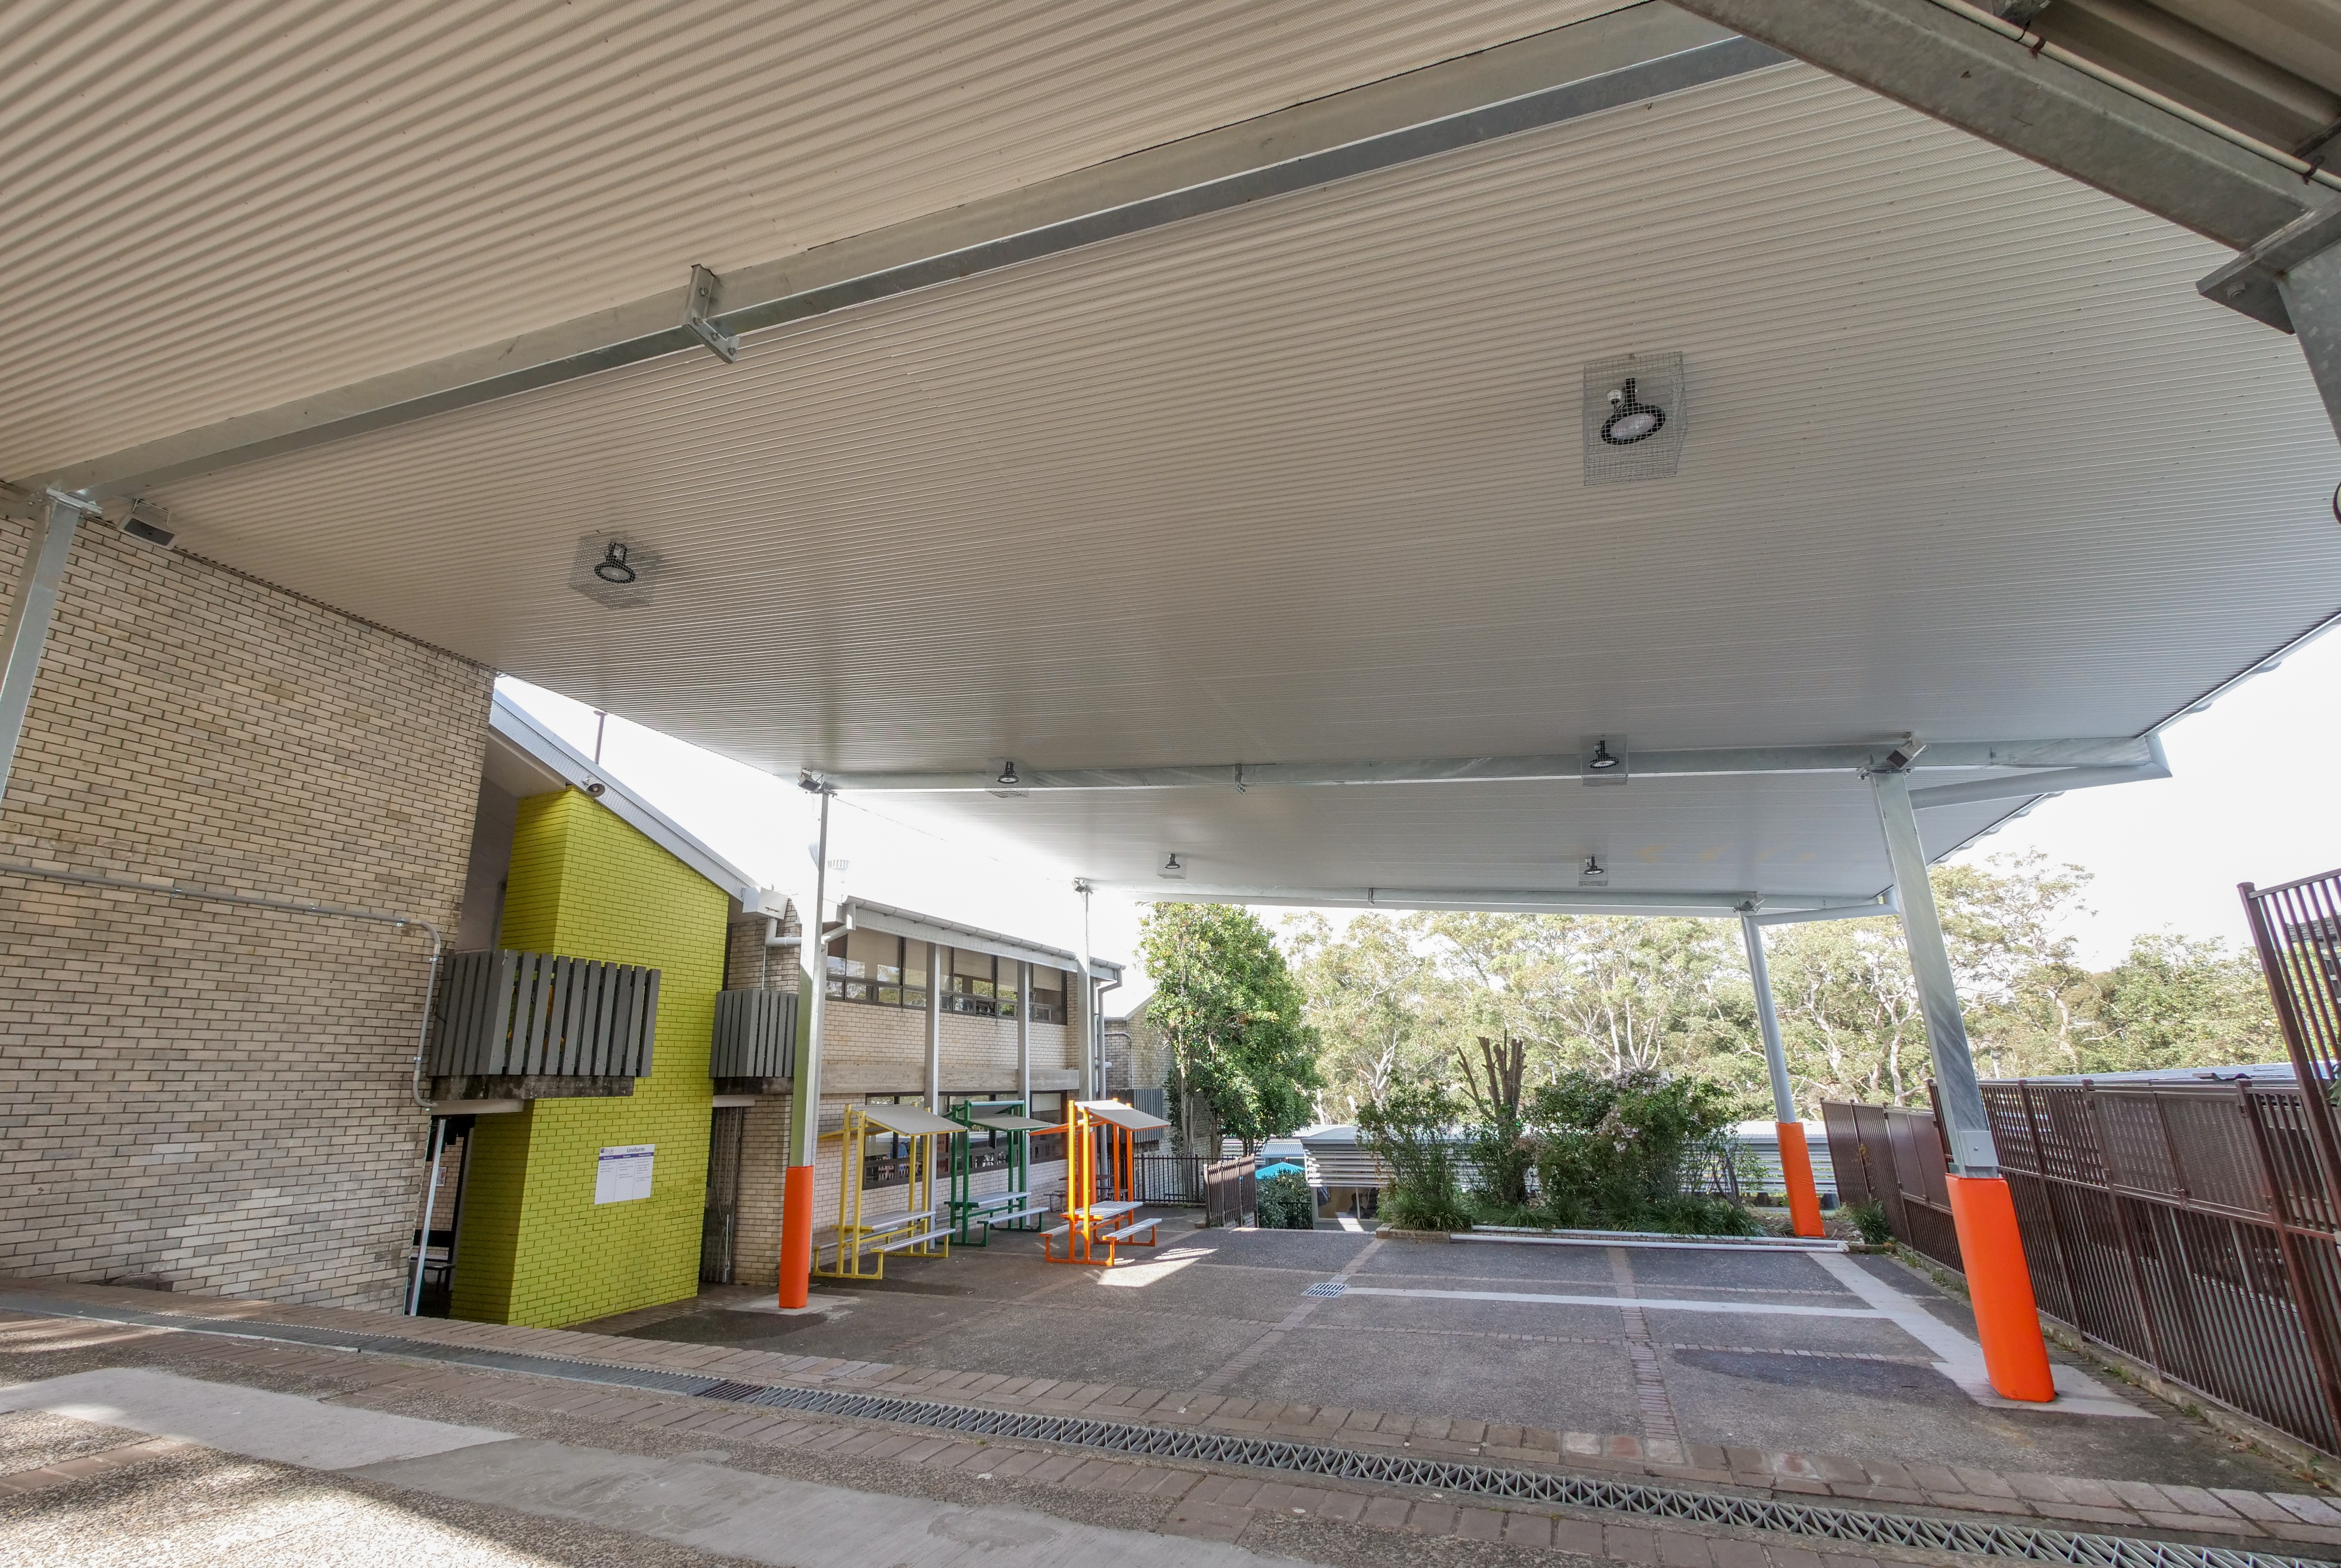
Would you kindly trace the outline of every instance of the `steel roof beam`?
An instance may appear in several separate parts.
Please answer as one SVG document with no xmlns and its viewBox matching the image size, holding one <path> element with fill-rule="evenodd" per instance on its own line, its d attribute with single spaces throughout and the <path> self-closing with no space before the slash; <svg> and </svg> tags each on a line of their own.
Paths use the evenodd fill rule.
<svg viewBox="0 0 2341 1568">
<path fill-rule="evenodd" d="M 1381 170 L 1788 63 L 1785 55 L 1662 4 L 1645 4 L 1380 81 L 718 277 L 699 269 L 671 291 L 487 345 L 71 464 L 25 482 L 95 495 L 124 495 L 679 352 L 723 351 L 742 335 Z"/>
<path fill-rule="evenodd" d="M 1225 903 L 1410 910 L 1539 913 L 1574 913 L 1627 916 L 1738 917 L 1762 910 L 1826 918 L 1891 913 L 1878 898 L 1853 900 L 1816 896 L 1766 894 L 1747 890 L 1642 892 L 1595 889 L 1478 889 L 1202 888 L 1126 884 L 1131 888 L 1147 888 L 1150 902 Z"/>
<path fill-rule="evenodd" d="M 1587 761 L 1583 753 L 1325 763 L 1277 763 L 1101 769 L 1017 769 L 1011 780 L 987 771 L 852 772 L 807 769 L 807 781 L 840 790 L 875 792 L 1015 792 L 1204 788 L 1232 789 L 1542 780 L 1582 778 Z M 1633 751 L 1628 767 L 1632 779 L 1860 772 L 1883 765 L 1906 741 L 1853 745 Z M 1919 769 L 2126 769 L 2160 763 L 2158 748 L 2150 737 L 2078 739 L 1930 743 L 1911 764 Z"/>
<path fill-rule="evenodd" d="M 1980 18 L 1928 0 L 1676 0 L 1684 8 L 2240 251 L 2336 198 L 2328 188 L 2305 181 L 2276 154 L 2250 149 L 2171 107 L 2164 107 L 2031 47 Z"/>
</svg>

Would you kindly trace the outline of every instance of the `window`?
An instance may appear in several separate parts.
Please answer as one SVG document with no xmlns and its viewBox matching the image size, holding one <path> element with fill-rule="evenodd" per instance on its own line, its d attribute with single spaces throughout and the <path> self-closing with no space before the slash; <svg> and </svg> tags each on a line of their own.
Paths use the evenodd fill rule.
<svg viewBox="0 0 2341 1568">
<path fill-rule="evenodd" d="M 947 950 L 949 982 L 943 1005 L 947 1010 L 978 1016 L 1014 1017 L 1018 986 L 1017 962 L 983 953 L 954 948 Z"/>
<path fill-rule="evenodd" d="M 909 1007 L 923 1007 L 927 1005 L 925 968 L 926 944 L 880 932 L 857 929 L 832 938 L 827 946 L 827 994 L 832 999 Z"/>
<path fill-rule="evenodd" d="M 1035 966 L 1032 971 L 1031 987 L 1032 1020 L 1036 1022 L 1061 1024 L 1066 1021 L 1064 987 L 1067 977 L 1064 972 L 1049 968 Z"/>
</svg>

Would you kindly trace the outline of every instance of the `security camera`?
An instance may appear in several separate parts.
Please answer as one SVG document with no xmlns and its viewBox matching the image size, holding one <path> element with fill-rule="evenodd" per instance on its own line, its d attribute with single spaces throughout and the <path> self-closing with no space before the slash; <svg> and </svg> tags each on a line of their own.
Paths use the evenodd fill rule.
<svg viewBox="0 0 2341 1568">
<path fill-rule="evenodd" d="M 602 780 L 588 780 L 584 787 L 585 792 L 591 797 L 598 799 L 605 793 L 606 786 Z"/>
</svg>

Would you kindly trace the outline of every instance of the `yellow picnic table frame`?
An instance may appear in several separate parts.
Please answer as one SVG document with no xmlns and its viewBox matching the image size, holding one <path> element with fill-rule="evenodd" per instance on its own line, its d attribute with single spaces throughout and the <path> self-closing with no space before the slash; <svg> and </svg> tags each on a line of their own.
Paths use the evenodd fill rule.
<svg viewBox="0 0 2341 1568">
<path fill-rule="evenodd" d="M 1135 1192 L 1134 1136 L 1138 1132 L 1167 1126 L 1169 1122 L 1116 1100 L 1075 1101 L 1071 1108 L 1067 1146 L 1067 1206 L 1061 1225 L 1041 1233 L 1047 1261 L 1112 1267 L 1121 1245 L 1151 1247 L 1157 1244 L 1156 1221 L 1138 1217 L 1142 1206 Z M 1052 1243 L 1062 1236 L 1065 1253 L 1058 1256 Z"/>
<path fill-rule="evenodd" d="M 917 1107 L 848 1105 L 842 1134 L 838 1226 L 830 1242 L 815 1247 L 812 1273 L 825 1278 L 882 1279 L 886 1255 L 898 1251 L 920 1256 L 948 1256 L 951 1236 L 948 1222 L 938 1213 L 935 1189 L 936 1138 L 948 1138 L 965 1130 L 961 1125 Z M 866 1216 L 863 1184 L 869 1138 L 873 1132 L 910 1140 L 910 1177 L 906 1213 Z"/>
</svg>

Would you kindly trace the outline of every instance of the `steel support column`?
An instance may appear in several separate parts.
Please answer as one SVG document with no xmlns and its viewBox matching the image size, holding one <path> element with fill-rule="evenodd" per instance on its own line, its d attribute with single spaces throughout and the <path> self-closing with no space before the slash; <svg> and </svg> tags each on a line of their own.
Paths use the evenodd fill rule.
<svg viewBox="0 0 2341 1568">
<path fill-rule="evenodd" d="M 1998 1170 L 1996 1147 L 1971 1057 L 1954 975 L 1940 927 L 1906 772 L 1883 767 L 1869 774 L 1898 897 L 1909 959 L 1919 990 L 1941 1116 L 1950 1152 L 1949 1200 L 1990 1383 L 2003 1397 L 2042 1404 L 2054 1400 L 2054 1385 L 2009 1191 Z"/>
<path fill-rule="evenodd" d="M 1085 879 L 1077 879 L 1073 885 L 1081 900 L 1081 935 L 1076 956 L 1078 972 L 1071 990 L 1078 993 L 1079 1012 L 1078 1027 L 1082 1054 L 1081 1066 L 1082 1098 L 1095 1099 L 1102 1097 L 1099 1059 L 1096 999 L 1091 970 L 1091 918 L 1092 885 Z"/>
<path fill-rule="evenodd" d="M 1741 922 L 1775 1110 L 1782 1175 L 1794 1235 L 1816 1238 L 1825 1234 L 1804 1126 L 1797 1111 L 1763 945 L 1762 928 L 1753 915 L 1743 915 Z"/>
<path fill-rule="evenodd" d="M 778 1304 L 785 1309 L 807 1305 L 812 1257 L 813 1202 L 820 1114 L 820 1071 L 826 983 L 825 944 L 822 938 L 829 839 L 830 794 L 821 790 L 812 900 L 799 910 L 797 1038 L 787 1146 L 781 1253 L 778 1270 Z"/>
<path fill-rule="evenodd" d="M 28 549 L 25 570 L 9 606 L 5 632 L 0 634 L 0 797 L 4 797 L 11 775 L 60 588 L 82 512 L 67 501 L 51 499 L 43 530 Z"/>
<path fill-rule="evenodd" d="M 1023 1106 L 1022 1115 L 1031 1116 L 1031 1024 L 1032 965 L 1020 960 L 1017 999 L 1016 1049 L 1017 1094 Z"/>
<path fill-rule="evenodd" d="M 925 1081 L 930 1110 L 940 1116 L 942 1109 L 940 1071 L 940 1027 L 944 983 L 947 978 L 941 971 L 942 954 L 946 951 L 939 943 L 926 943 L 928 980 L 925 1026 Z"/>
</svg>

